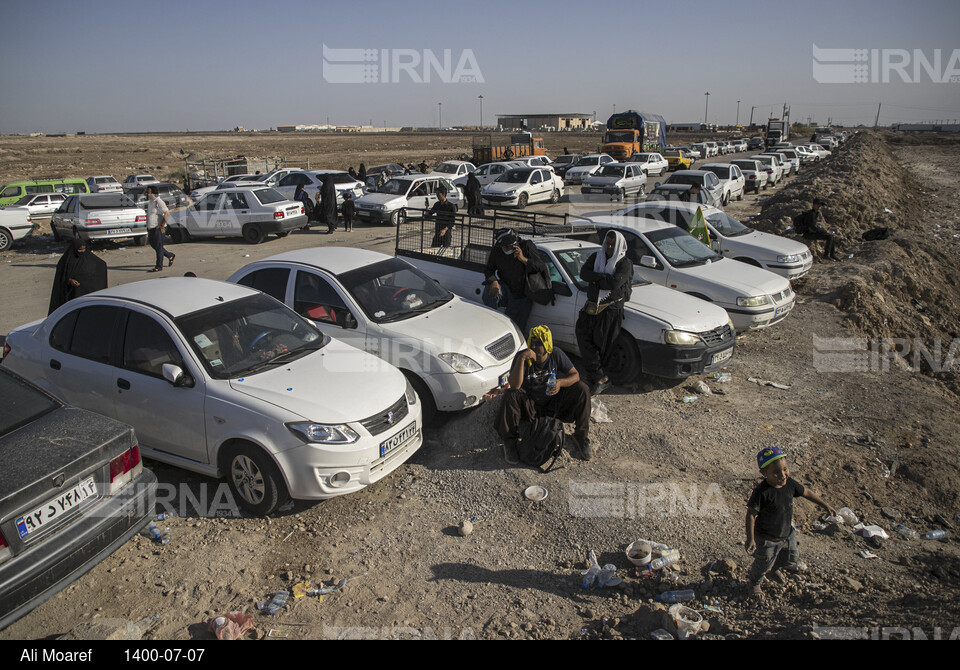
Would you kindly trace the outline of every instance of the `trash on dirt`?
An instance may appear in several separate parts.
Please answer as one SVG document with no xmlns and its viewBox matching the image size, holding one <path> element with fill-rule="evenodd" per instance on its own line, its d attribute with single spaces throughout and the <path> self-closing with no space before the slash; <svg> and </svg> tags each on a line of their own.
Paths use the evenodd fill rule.
<svg viewBox="0 0 960 670">
<path fill-rule="evenodd" d="M 593 397 L 591 399 L 591 409 L 590 418 L 597 423 L 609 423 L 613 421 L 609 416 L 609 411 L 599 398 Z"/>
<path fill-rule="evenodd" d="M 679 551 L 667 545 L 644 539 L 637 539 L 626 548 L 626 556 L 631 563 L 637 566 L 651 571 L 661 569 L 679 561 L 680 557 Z"/>
<path fill-rule="evenodd" d="M 277 508 L 277 512 L 286 512 L 291 511 L 294 507 L 294 502 L 291 500 Z"/>
<path fill-rule="evenodd" d="M 267 636 L 269 638 L 289 638 L 289 634 L 276 629 L 269 629 Z"/>
<path fill-rule="evenodd" d="M 681 398 L 681 402 L 684 403 L 690 403 L 695 402 L 698 398 L 698 396 L 694 395 L 686 395 Z"/>
<path fill-rule="evenodd" d="M 336 592 L 343 589 L 345 585 L 349 582 L 359 578 L 360 577 L 354 577 L 350 578 L 342 578 L 333 586 L 312 589 L 307 592 L 307 595 L 314 596 L 321 596 Z"/>
<path fill-rule="evenodd" d="M 459 535 L 465 537 L 470 535 L 473 533 L 474 529 L 473 523 L 469 519 L 461 521 L 458 527 L 458 531 Z"/>
<path fill-rule="evenodd" d="M 548 493 L 544 487 L 538 486 L 529 486 L 524 491 L 524 497 L 531 501 L 538 502 L 542 501 L 547 497 Z"/>
<path fill-rule="evenodd" d="M 878 556 L 869 551 L 865 550 L 861 550 L 858 554 L 861 558 L 867 559 L 871 559 L 878 558 Z"/>
<path fill-rule="evenodd" d="M 939 540 L 946 539 L 947 535 L 946 531 L 937 529 L 937 530 L 930 531 L 924 535 L 924 538 L 928 540 Z"/>
<path fill-rule="evenodd" d="M 697 392 L 703 395 L 712 395 L 713 393 L 709 386 L 705 382 L 701 380 L 694 384 L 693 389 Z"/>
<path fill-rule="evenodd" d="M 761 386 L 769 386 L 783 390 L 789 390 L 792 386 L 776 383 L 768 380 L 758 379 L 760 378 L 749 377 L 748 381 L 755 383 Z"/>
<path fill-rule="evenodd" d="M 704 611 L 708 611 L 719 614 L 723 614 L 723 609 L 717 606 L 713 605 L 706 605 L 703 609 Z"/>
<path fill-rule="evenodd" d="M 732 378 L 732 374 L 725 372 L 716 372 L 711 378 L 717 383 L 728 383 Z"/>
<path fill-rule="evenodd" d="M 298 599 L 306 596 L 311 587 L 310 581 L 303 581 L 294 585 L 291 589 L 294 599 Z"/>
<path fill-rule="evenodd" d="M 875 525 L 871 525 L 867 526 L 862 523 L 859 523 L 853 527 L 853 531 L 860 533 L 864 538 L 878 537 L 882 539 L 889 539 L 889 536 L 884 529 Z"/>
<path fill-rule="evenodd" d="M 893 526 L 893 530 L 897 532 L 904 537 L 911 539 L 916 539 L 919 535 L 917 531 L 910 528 L 902 524 L 897 524 Z"/>
<path fill-rule="evenodd" d="M 854 525 L 858 523 L 858 519 L 855 513 L 848 507 L 844 507 L 837 510 L 837 515 L 846 523 L 850 525 Z"/>
<path fill-rule="evenodd" d="M 292 531 L 285 536 L 281 542 L 285 542 L 287 540 L 294 534 L 295 530 L 293 531 Z"/>
<path fill-rule="evenodd" d="M 587 570 L 581 572 L 583 579 L 581 583 L 581 588 L 587 589 L 592 587 L 596 581 L 596 587 L 600 588 L 616 586 L 622 583 L 622 579 L 615 576 L 617 568 L 612 564 L 606 564 L 601 568 L 597 559 L 595 551 L 591 549 L 588 553 L 587 562 Z"/>
<path fill-rule="evenodd" d="M 261 602 L 255 603 L 258 610 L 266 611 L 266 614 L 273 615 L 285 606 L 290 595 L 290 592 L 285 590 L 281 590 L 276 592 L 270 601 L 265 603 Z"/>
<path fill-rule="evenodd" d="M 662 628 L 650 632 L 651 639 L 656 640 L 674 640 L 674 637 L 669 632 Z"/>
<path fill-rule="evenodd" d="M 254 619 L 253 615 L 234 611 L 222 616 L 216 617 L 209 622 L 208 627 L 208 631 L 216 636 L 218 640 L 237 640 L 242 638 L 244 634 L 254 626 Z"/>
<path fill-rule="evenodd" d="M 699 631 L 704 618 L 696 611 L 690 608 L 680 604 L 674 604 L 668 610 L 668 614 L 673 620 L 677 627 L 678 633 L 678 639 L 683 640 L 695 636 Z"/>
</svg>

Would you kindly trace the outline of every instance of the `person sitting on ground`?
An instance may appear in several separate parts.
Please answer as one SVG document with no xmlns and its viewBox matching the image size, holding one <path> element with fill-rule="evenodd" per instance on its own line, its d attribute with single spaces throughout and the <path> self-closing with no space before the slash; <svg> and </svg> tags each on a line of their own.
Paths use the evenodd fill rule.
<svg viewBox="0 0 960 670">
<path fill-rule="evenodd" d="M 526 348 L 516 354 L 509 375 L 508 383 L 494 394 L 502 392 L 503 398 L 494 426 L 509 451 L 515 450 L 521 421 L 530 421 L 543 414 L 556 417 L 562 422 L 574 422 L 575 426 L 573 437 L 579 449 L 579 457 L 585 461 L 591 460 L 594 452 L 588 437 L 591 406 L 589 388 L 580 379 L 579 373 L 568 357 L 561 349 L 554 347 L 550 328 L 541 325 L 530 329 Z M 546 381 L 555 374 L 556 386 L 549 386 Z"/>
<path fill-rule="evenodd" d="M 810 210 L 805 211 L 794 219 L 794 228 L 796 233 L 808 240 L 825 240 L 825 247 L 823 257 L 836 261 L 842 260 L 835 253 L 835 231 L 829 231 L 822 225 L 823 219 L 821 208 L 824 203 L 819 199 L 814 199 Z"/>
<path fill-rule="evenodd" d="M 784 578 L 781 568 L 794 572 L 805 572 L 808 566 L 799 561 L 799 553 L 793 523 L 793 498 L 803 497 L 816 503 L 832 516 L 836 514 L 835 510 L 818 495 L 791 478 L 784 451 L 778 447 L 769 447 L 757 452 L 757 463 L 764 480 L 756 486 L 747 504 L 745 523 L 746 538 L 744 545 L 748 554 L 754 555 L 754 562 L 749 571 L 748 577 L 754 597 L 761 595 L 760 585 L 766 574 L 772 572 L 774 578 L 782 582 Z"/>
</svg>

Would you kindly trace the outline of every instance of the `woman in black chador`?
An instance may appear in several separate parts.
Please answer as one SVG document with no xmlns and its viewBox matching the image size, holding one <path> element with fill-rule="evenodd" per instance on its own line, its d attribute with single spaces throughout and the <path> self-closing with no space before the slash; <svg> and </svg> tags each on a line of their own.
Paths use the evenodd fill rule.
<svg viewBox="0 0 960 670">
<path fill-rule="evenodd" d="M 70 300 L 107 287 L 107 264 L 94 254 L 82 239 L 74 239 L 58 261 L 50 301 L 48 314 Z"/>
</svg>

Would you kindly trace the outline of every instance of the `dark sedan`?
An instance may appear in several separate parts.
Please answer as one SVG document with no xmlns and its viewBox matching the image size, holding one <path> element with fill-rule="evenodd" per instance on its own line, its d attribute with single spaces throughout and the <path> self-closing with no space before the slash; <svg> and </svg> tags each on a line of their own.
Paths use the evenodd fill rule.
<svg viewBox="0 0 960 670">
<path fill-rule="evenodd" d="M 133 428 L 95 413 L 68 406 L 12 372 L 0 366 L 0 505 L 0 628 L 5 627 L 61 591 L 100 562 L 146 525 L 155 508 L 157 477 L 143 466 Z"/>
</svg>

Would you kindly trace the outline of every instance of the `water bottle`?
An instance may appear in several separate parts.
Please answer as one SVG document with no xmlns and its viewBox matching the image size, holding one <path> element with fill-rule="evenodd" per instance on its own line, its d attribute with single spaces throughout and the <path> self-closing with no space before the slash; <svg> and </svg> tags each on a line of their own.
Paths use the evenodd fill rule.
<svg viewBox="0 0 960 670">
<path fill-rule="evenodd" d="M 142 532 L 143 535 L 153 540 L 157 540 L 161 538 L 162 533 L 158 527 L 152 521 Z"/>
<path fill-rule="evenodd" d="M 695 591 L 688 589 L 687 590 L 671 591 L 664 592 L 656 597 L 656 600 L 660 602 L 671 603 L 677 603 L 690 601 L 695 598 Z"/>
<path fill-rule="evenodd" d="M 604 565 L 597 578 L 597 585 L 599 589 L 608 586 L 618 586 L 622 581 L 622 579 L 614 576 L 617 569 L 615 565 L 611 564 Z"/>
<path fill-rule="evenodd" d="M 171 530 L 167 527 L 160 533 L 156 539 L 160 540 L 161 544 L 166 545 L 170 543 L 172 538 Z"/>
<path fill-rule="evenodd" d="M 282 590 L 275 593 L 273 597 L 266 606 L 267 614 L 274 615 L 279 610 L 284 607 L 289 597 L 289 592 L 285 590 Z"/>
<path fill-rule="evenodd" d="M 947 532 L 943 530 L 934 530 L 929 532 L 924 535 L 925 539 L 932 540 L 938 540 L 946 538 Z"/>
<path fill-rule="evenodd" d="M 893 526 L 894 530 L 903 536 L 910 539 L 916 539 L 918 535 L 917 531 L 914 530 L 907 527 L 902 524 L 897 524 Z"/>
<path fill-rule="evenodd" d="M 698 398 L 698 396 L 694 395 L 686 395 L 688 396 L 683 396 L 682 401 L 684 403 L 690 403 L 695 402 Z"/>
<path fill-rule="evenodd" d="M 168 520 L 170 518 L 174 516 L 172 513 L 162 513 L 157 516 L 157 520 L 160 521 Z"/>
<path fill-rule="evenodd" d="M 726 383 L 730 381 L 732 377 L 732 373 L 724 373 L 718 372 L 713 375 L 714 381 L 718 383 Z"/>
<path fill-rule="evenodd" d="M 548 389 L 548 395 L 553 395 L 553 390 L 557 384 L 557 378 L 555 372 L 551 372 L 549 376 L 546 381 L 546 385 Z"/>
<path fill-rule="evenodd" d="M 679 552 L 675 553 L 671 553 L 651 561 L 646 567 L 651 571 L 658 570 L 673 564 L 679 560 Z"/>
</svg>

